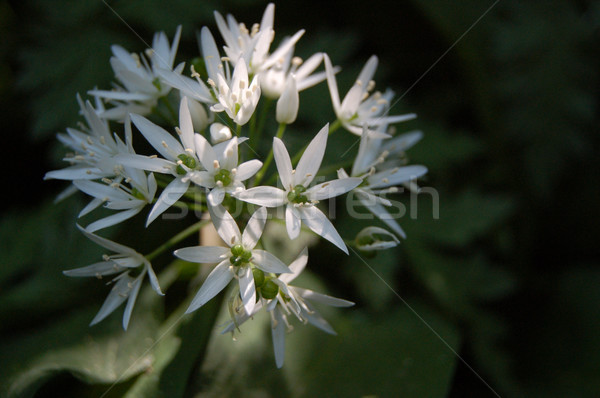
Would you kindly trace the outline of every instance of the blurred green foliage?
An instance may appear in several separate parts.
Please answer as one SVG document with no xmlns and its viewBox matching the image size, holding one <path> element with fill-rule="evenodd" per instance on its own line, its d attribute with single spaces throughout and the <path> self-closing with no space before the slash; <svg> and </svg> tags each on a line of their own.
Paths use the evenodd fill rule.
<svg viewBox="0 0 600 398">
<path fill-rule="evenodd" d="M 370 54 L 379 55 L 378 88 L 392 87 L 401 99 L 392 111 L 415 111 L 420 117 L 398 128 L 424 130 L 424 139 L 408 153 L 410 160 L 430 168 L 424 186 L 435 188 L 437 195 L 399 196 L 408 213 L 400 221 L 409 236 L 398 249 L 364 259 L 352 254 L 345 260 L 325 244 L 311 258 L 309 275 L 298 283 L 319 283 L 325 291 L 357 302 L 351 310 L 325 312 L 339 336 L 328 336 L 309 326 L 298 325 L 287 341 L 286 364 L 281 372 L 274 367 L 267 319 L 255 319 L 233 340 L 208 326 L 225 321 L 218 302 L 207 306 L 192 316 L 181 317 L 193 272 L 180 263 L 159 275 L 168 290 L 164 300 L 144 290 L 126 334 L 119 327 L 119 311 L 97 326 L 87 327 L 107 291 L 96 281 L 67 279 L 60 271 L 94 262 L 100 254 L 72 225 L 83 204 L 79 196 L 56 206 L 50 201 L 64 186 L 55 182 L 41 183 L 44 172 L 62 166 L 55 134 L 78 122 L 75 95 L 95 87 L 110 88 L 110 44 L 119 44 L 133 51 L 142 51 L 158 29 L 170 35 L 180 23 L 184 30 L 178 62 L 198 55 L 195 33 L 203 24 L 214 29 L 212 9 L 234 14 L 241 22 L 259 21 L 266 2 L 257 0 L 199 1 L 54 1 L 28 0 L 0 4 L 0 108 L 9 167 L 0 229 L 2 261 L 0 272 L 0 397 L 78 397 L 301 396 L 460 397 L 464 396 L 593 397 L 600 396 L 599 252 L 595 230 L 600 223 L 599 92 L 600 2 L 591 0 L 542 2 L 459 0 L 390 2 L 379 0 L 348 5 L 344 2 L 279 2 L 274 23 L 278 35 L 308 29 L 296 49 L 302 56 L 325 50 L 343 70 L 338 79 L 342 93 Z M 295 128 L 299 145 L 333 114 L 325 84 L 302 93 L 300 100 L 313 105 L 302 112 Z M 143 252 L 158 243 L 116 229 L 112 231 Z M 356 140 L 347 136 L 327 149 L 347 161 L 355 152 L 344 153 Z M 344 231 L 353 231 L 357 224 L 341 211 L 336 216 Z M 437 199 L 440 219 L 432 215 Z"/>
</svg>

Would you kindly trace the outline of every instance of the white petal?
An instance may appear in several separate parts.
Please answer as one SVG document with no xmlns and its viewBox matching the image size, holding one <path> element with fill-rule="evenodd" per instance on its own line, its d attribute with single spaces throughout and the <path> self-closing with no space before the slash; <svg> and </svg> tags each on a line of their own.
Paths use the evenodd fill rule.
<svg viewBox="0 0 600 398">
<path fill-rule="evenodd" d="M 130 292 L 129 284 L 135 279 L 127 275 L 122 275 L 118 280 L 111 290 L 99 311 L 91 322 L 90 326 L 95 324 L 101 321 L 110 314 L 126 300 Z"/>
<path fill-rule="evenodd" d="M 287 284 L 297 277 L 304 269 L 306 267 L 308 259 L 308 249 L 305 247 L 299 255 L 289 266 L 292 273 L 288 274 L 282 274 L 278 279 Z"/>
<path fill-rule="evenodd" d="M 114 274 L 122 271 L 126 269 L 126 267 L 122 267 L 118 265 L 111 261 L 103 261 L 86 266 L 74 269 L 68 270 L 63 271 L 63 274 L 68 276 L 75 277 L 80 277 L 101 276 Z"/>
<path fill-rule="evenodd" d="M 125 254 L 140 259 L 140 263 L 141 265 L 143 256 L 131 248 L 112 241 L 89 232 L 79 225 L 77 227 L 87 238 L 91 240 L 95 243 L 105 248 L 113 251 L 117 253 Z"/>
<path fill-rule="evenodd" d="M 305 193 L 309 200 L 321 200 L 338 196 L 343 194 L 353 189 L 362 183 L 362 179 L 360 178 L 351 177 L 349 178 L 338 179 L 316 185 L 308 189 Z"/>
<path fill-rule="evenodd" d="M 200 38 L 200 44 L 208 75 L 213 81 L 216 81 L 218 73 L 220 73 L 221 58 L 215 41 L 210 31 L 207 27 L 203 27 L 201 31 Z"/>
<path fill-rule="evenodd" d="M 199 308 L 209 301 L 226 287 L 234 276 L 230 270 L 230 263 L 228 258 L 219 264 L 212 270 L 194 298 L 186 311 L 186 314 L 192 312 Z"/>
<path fill-rule="evenodd" d="M 348 254 L 348 250 L 343 240 L 331 222 L 319 209 L 314 206 L 305 206 L 298 208 L 302 216 L 302 221 L 313 231 L 324 238 L 330 241 L 347 254 Z"/>
<path fill-rule="evenodd" d="M 193 151 L 195 146 L 194 141 L 194 133 L 191 115 L 189 110 L 187 97 L 184 96 L 181 100 L 180 104 L 179 115 L 179 119 L 181 135 L 180 137 L 182 144 L 183 142 L 184 149 L 190 149 Z"/>
<path fill-rule="evenodd" d="M 292 204 L 287 204 L 285 213 L 286 223 L 286 228 L 288 235 L 290 239 L 295 239 L 299 236 L 301 227 L 301 216 Z"/>
<path fill-rule="evenodd" d="M 286 192 L 278 188 L 267 186 L 261 186 L 257 187 L 251 188 L 234 195 L 236 198 L 245 202 L 267 207 L 277 207 L 283 205 L 287 200 Z"/>
<path fill-rule="evenodd" d="M 257 267 L 266 272 L 275 273 L 291 273 L 290 269 L 280 260 L 272 254 L 264 250 L 252 250 L 252 261 Z"/>
<path fill-rule="evenodd" d="M 251 314 L 253 313 L 256 301 L 256 290 L 251 266 L 247 266 L 241 271 L 241 275 L 238 274 L 239 278 L 239 282 L 240 294 L 246 313 Z"/>
<path fill-rule="evenodd" d="M 144 273 L 141 273 L 135 280 L 132 285 L 124 312 L 123 316 L 122 325 L 124 330 L 127 330 L 133 308 L 141 286 Z"/>
<path fill-rule="evenodd" d="M 279 176 L 280 179 L 285 190 L 293 188 L 294 181 L 292 177 L 292 166 L 290 156 L 281 139 L 274 137 L 273 142 L 273 152 Z"/>
<path fill-rule="evenodd" d="M 241 164 L 235 169 L 237 169 L 235 177 L 236 181 L 244 181 L 253 176 L 259 171 L 263 164 L 262 162 L 256 159 L 251 160 Z"/>
<path fill-rule="evenodd" d="M 180 143 L 170 134 L 167 131 L 143 117 L 132 113 L 131 118 L 132 121 L 144 136 L 149 143 L 165 158 L 167 159 L 176 161 L 177 155 L 184 153 L 184 150 Z"/>
<path fill-rule="evenodd" d="M 370 188 L 380 188 L 402 184 L 416 179 L 425 175 L 428 171 L 426 167 L 418 165 L 411 165 L 413 166 L 398 167 L 379 172 L 367 178 Z"/>
<path fill-rule="evenodd" d="M 309 311 L 303 311 L 302 314 L 307 320 L 310 323 L 314 326 L 320 329 L 329 334 L 336 335 L 335 331 L 327 321 L 323 318 L 320 315 L 317 311 L 313 309 L 311 305 L 307 303 L 304 304 L 309 308 Z"/>
<path fill-rule="evenodd" d="M 207 199 L 211 207 L 212 206 L 216 206 L 220 205 L 223 201 L 225 196 L 225 190 L 222 188 L 216 187 L 211 190 L 207 196 Z"/>
<path fill-rule="evenodd" d="M 271 331 L 272 329 L 272 336 L 276 365 L 279 369 L 282 367 L 284 362 L 285 344 L 285 337 L 286 329 L 282 314 L 277 306 L 273 311 L 273 317 Z"/>
<path fill-rule="evenodd" d="M 217 161 L 217 156 L 213 148 L 210 144 L 205 137 L 199 134 L 195 134 L 194 136 L 197 156 L 205 169 L 210 172 L 213 172 L 215 169 L 215 161 Z"/>
<path fill-rule="evenodd" d="M 241 243 L 241 234 L 239 228 L 230 213 L 221 205 L 213 207 L 209 205 L 208 208 L 212 222 L 219 235 L 226 244 L 233 247 L 236 244 Z"/>
<path fill-rule="evenodd" d="M 220 262 L 230 253 L 230 249 L 226 247 L 212 246 L 196 246 L 192 247 L 188 247 L 175 250 L 174 255 L 186 261 L 198 263 L 216 263 Z"/>
<path fill-rule="evenodd" d="M 376 203 L 361 200 L 362 203 L 366 208 L 387 225 L 402 238 L 406 238 L 406 234 L 403 230 L 395 220 L 388 212 L 383 205 Z"/>
<path fill-rule="evenodd" d="M 255 247 L 259 240 L 263 232 L 266 223 L 267 217 L 267 211 L 265 207 L 261 207 L 255 211 L 250 219 L 247 224 L 242 236 L 242 246 L 247 250 L 251 250 Z"/>
<path fill-rule="evenodd" d="M 329 129 L 329 124 L 326 124 L 312 140 L 304 152 L 296 168 L 294 179 L 295 183 L 306 186 L 311 182 L 316 175 L 320 167 L 326 148 Z"/>
<path fill-rule="evenodd" d="M 152 287 L 155 292 L 160 295 L 163 296 L 164 294 L 160 288 L 158 279 L 149 261 L 146 265 L 146 269 L 148 273 L 149 279 Z"/>
<path fill-rule="evenodd" d="M 339 93 L 337 83 L 334 72 L 334 69 L 332 65 L 328 55 L 324 53 L 324 62 L 326 70 L 327 80 L 328 85 L 331 97 L 333 107 L 336 115 L 338 115 L 341 107 Z"/>
<path fill-rule="evenodd" d="M 349 307 L 354 305 L 356 303 L 346 300 L 342 299 L 319 293 L 313 291 L 308 289 L 301 288 L 294 286 L 292 289 L 303 298 L 318 302 L 324 304 L 335 307 Z"/>
<path fill-rule="evenodd" d="M 183 182 L 181 178 L 176 178 L 167 185 L 157 200 L 148 217 L 146 224 L 147 227 L 152 222 L 160 215 L 181 198 L 186 192 L 189 186 L 189 181 Z"/>
<path fill-rule="evenodd" d="M 176 166 L 175 162 L 159 158 L 152 158 L 147 156 L 135 154 L 122 154 L 114 157 L 113 160 L 116 164 L 120 164 L 124 166 L 160 173 L 172 173 Z"/>
<path fill-rule="evenodd" d="M 135 208 L 119 212 L 114 214 L 98 220 L 88 225 L 86 228 L 89 232 L 93 232 L 115 225 L 124 221 L 138 214 L 142 210 L 142 206 L 137 208 Z"/>
</svg>

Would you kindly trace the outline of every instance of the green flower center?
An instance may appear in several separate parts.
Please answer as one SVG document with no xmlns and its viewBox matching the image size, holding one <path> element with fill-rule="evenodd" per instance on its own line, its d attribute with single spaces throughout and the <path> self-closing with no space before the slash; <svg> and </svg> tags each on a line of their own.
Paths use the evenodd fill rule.
<svg viewBox="0 0 600 398">
<path fill-rule="evenodd" d="M 296 185 L 292 190 L 288 192 L 287 197 L 288 201 L 292 203 L 298 203 L 300 204 L 309 202 L 307 196 L 303 194 L 306 190 L 305 186 L 300 185 Z"/>
<path fill-rule="evenodd" d="M 197 167 L 197 163 L 194 157 L 191 156 L 184 153 L 177 156 L 177 157 L 182 163 L 184 165 L 190 169 L 194 169 Z M 176 169 L 177 173 L 180 175 L 184 175 L 188 172 L 180 165 L 178 165 Z"/>
<path fill-rule="evenodd" d="M 225 169 L 220 169 L 218 173 L 214 176 L 215 183 L 219 182 L 220 181 L 223 185 L 224 186 L 229 186 L 233 181 L 233 179 L 230 171 Z"/>
<path fill-rule="evenodd" d="M 251 251 L 245 249 L 239 244 L 232 246 L 231 251 L 232 255 L 230 258 L 230 263 L 236 267 L 244 265 L 249 263 L 252 256 Z"/>
<path fill-rule="evenodd" d="M 257 292 L 265 299 L 274 299 L 277 295 L 279 291 L 279 286 L 273 282 L 271 276 L 265 276 L 264 272 L 258 268 L 254 268 L 252 271 Z"/>
</svg>

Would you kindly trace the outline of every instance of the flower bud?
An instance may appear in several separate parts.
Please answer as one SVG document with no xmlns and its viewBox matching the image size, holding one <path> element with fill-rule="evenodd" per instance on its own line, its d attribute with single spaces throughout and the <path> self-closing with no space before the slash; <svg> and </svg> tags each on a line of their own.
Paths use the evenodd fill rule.
<svg viewBox="0 0 600 398">
<path fill-rule="evenodd" d="M 210 135 L 212 144 L 217 144 L 232 138 L 232 134 L 230 129 L 226 126 L 220 123 L 213 123 L 210 127 Z"/>
<path fill-rule="evenodd" d="M 191 98 L 187 97 L 188 107 L 191 115 L 194 131 L 203 131 L 208 124 L 208 116 L 204 106 L 197 101 Z"/>
<path fill-rule="evenodd" d="M 296 119 L 299 106 L 299 94 L 297 89 L 295 77 L 292 74 L 288 79 L 284 90 L 277 102 L 276 109 L 276 119 L 278 123 L 292 124 Z"/>
<path fill-rule="evenodd" d="M 360 231 L 355 238 L 356 246 L 359 250 L 364 251 L 385 250 L 396 246 L 400 243 L 398 238 L 393 234 L 382 228 L 371 226 L 372 227 L 367 227 Z"/>
</svg>

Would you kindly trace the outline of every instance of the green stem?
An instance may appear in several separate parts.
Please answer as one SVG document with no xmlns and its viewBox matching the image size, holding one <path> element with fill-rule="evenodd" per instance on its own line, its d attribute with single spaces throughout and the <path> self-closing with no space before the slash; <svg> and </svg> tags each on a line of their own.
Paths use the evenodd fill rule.
<svg viewBox="0 0 600 398">
<path fill-rule="evenodd" d="M 261 108 L 261 110 L 256 127 L 253 131 L 252 129 L 249 139 L 249 144 L 252 148 L 256 148 L 256 145 L 262 135 L 268 112 L 273 102 L 273 99 L 266 98 L 264 104 Z"/>
<path fill-rule="evenodd" d="M 160 99 L 166 107 L 171 115 L 172 119 L 171 121 L 174 122 L 174 125 L 177 125 L 177 118 L 178 120 L 177 114 L 171 104 L 166 97 L 167 96 L 164 96 L 160 98 Z"/>
<path fill-rule="evenodd" d="M 237 137 L 240 137 L 242 128 L 242 126 L 238 124 L 236 124 L 236 129 L 235 133 Z"/>
<path fill-rule="evenodd" d="M 262 180 L 274 157 L 273 148 L 271 148 L 268 155 L 262 167 L 257 174 L 253 184 L 255 186 L 259 185 Z M 276 137 L 281 139 L 283 136 L 287 125 L 284 123 L 280 123 L 278 130 L 276 134 Z"/>
<path fill-rule="evenodd" d="M 163 244 L 149 254 L 145 256 L 147 260 L 152 261 L 156 257 L 164 252 L 174 245 L 178 243 L 192 234 L 198 232 L 201 228 L 210 223 L 210 220 L 201 220 L 182 231 L 168 240 Z"/>
</svg>

